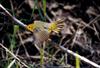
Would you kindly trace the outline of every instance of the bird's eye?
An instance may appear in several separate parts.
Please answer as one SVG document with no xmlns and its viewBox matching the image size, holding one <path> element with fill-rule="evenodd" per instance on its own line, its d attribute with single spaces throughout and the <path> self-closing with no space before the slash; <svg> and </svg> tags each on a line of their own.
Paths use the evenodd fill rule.
<svg viewBox="0 0 100 68">
<path fill-rule="evenodd" d="M 35 27 L 34 23 L 30 24 L 25 27 L 30 31 L 32 31 L 36 28 Z"/>
</svg>

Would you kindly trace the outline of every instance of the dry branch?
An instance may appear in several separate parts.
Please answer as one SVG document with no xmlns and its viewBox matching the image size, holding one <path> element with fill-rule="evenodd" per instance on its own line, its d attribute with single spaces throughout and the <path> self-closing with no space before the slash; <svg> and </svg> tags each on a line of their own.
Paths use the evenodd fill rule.
<svg viewBox="0 0 100 68">
<path fill-rule="evenodd" d="M 93 66 L 97 68 L 100 68 L 100 65 L 97 64 L 91 61 L 84 57 L 79 55 L 80 54 L 74 53 L 74 52 L 70 50 L 65 48 L 66 47 L 60 46 L 58 47 L 63 51 L 72 55 L 79 58 L 80 59 L 85 62 L 92 65 Z"/>
<path fill-rule="evenodd" d="M 13 56 L 13 57 L 21 63 L 22 63 L 25 67 L 30 68 L 23 62 L 14 54 L 8 49 L 3 45 L 0 43 L 0 46 Z"/>
<path fill-rule="evenodd" d="M 7 15 L 9 17 L 14 21 L 15 21 L 15 23 L 25 28 L 26 28 L 26 25 L 17 19 L 8 12 L 0 3 L 0 9 L 2 9 Z"/>
</svg>

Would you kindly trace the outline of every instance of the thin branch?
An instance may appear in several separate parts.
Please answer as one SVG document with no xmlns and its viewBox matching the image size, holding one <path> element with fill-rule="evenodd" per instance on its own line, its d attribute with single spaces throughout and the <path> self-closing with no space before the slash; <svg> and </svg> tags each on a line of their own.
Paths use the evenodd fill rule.
<svg viewBox="0 0 100 68">
<path fill-rule="evenodd" d="M 9 53 L 17 60 L 21 63 L 22 63 L 25 67 L 30 68 L 23 62 L 15 55 L 8 49 L 3 45 L 0 43 L 0 46 L 3 48 Z"/>
<path fill-rule="evenodd" d="M 100 15 L 99 15 L 96 17 L 85 26 L 81 29 L 84 29 L 90 25 L 91 24 L 95 23 L 95 21 L 97 21 L 100 17 Z"/>
<path fill-rule="evenodd" d="M 27 25 L 26 25 L 17 19 L 8 12 L 0 3 L 0 9 L 2 9 L 7 15 L 8 16 L 13 20 L 17 23 L 15 24 L 18 24 L 23 27 L 26 28 Z"/>
<path fill-rule="evenodd" d="M 84 57 L 79 55 L 80 54 L 77 54 L 70 50 L 65 48 L 66 47 L 60 46 L 58 47 L 63 51 L 72 55 L 79 58 L 81 60 L 87 63 L 92 65 L 93 66 L 97 68 L 100 68 L 100 65 L 97 64 L 91 61 Z"/>
</svg>

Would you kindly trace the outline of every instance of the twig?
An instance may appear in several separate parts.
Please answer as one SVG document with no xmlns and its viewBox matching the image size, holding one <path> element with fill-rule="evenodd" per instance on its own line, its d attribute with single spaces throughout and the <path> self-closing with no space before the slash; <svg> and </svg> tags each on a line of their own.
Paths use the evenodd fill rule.
<svg viewBox="0 0 100 68">
<path fill-rule="evenodd" d="M 8 12 L 0 3 L 0 9 L 2 9 L 7 15 L 8 16 L 13 20 L 17 23 L 15 24 L 18 24 L 23 27 L 26 28 L 27 25 L 26 25 L 17 19 Z"/>
<path fill-rule="evenodd" d="M 11 9 L 13 14 L 13 16 L 15 16 L 14 11 L 13 3 L 12 0 L 10 0 Z"/>
<path fill-rule="evenodd" d="M 84 57 L 79 55 L 80 54 L 77 54 L 70 50 L 65 48 L 66 47 L 60 46 L 59 47 L 61 50 L 74 56 L 77 57 L 83 61 L 87 62 L 88 63 L 97 68 L 100 68 L 100 65 L 97 64 L 91 61 Z"/>
<path fill-rule="evenodd" d="M 21 63 L 22 63 L 25 67 L 30 68 L 23 62 L 15 55 L 8 49 L 3 45 L 0 43 L 0 46 L 3 48 L 9 53 L 17 60 Z"/>
<path fill-rule="evenodd" d="M 100 41 L 99 33 L 96 29 L 96 27 L 93 23 L 94 31 L 95 29 L 95 34 L 98 38 Z"/>
<path fill-rule="evenodd" d="M 99 19 L 100 17 L 100 15 L 99 15 L 96 17 L 85 26 L 81 29 L 84 29 L 90 25 L 90 24 L 95 23 L 95 21 Z"/>
<path fill-rule="evenodd" d="M 28 52 L 23 42 L 21 35 L 18 33 L 18 35 L 20 42 L 22 45 L 25 51 L 26 56 L 29 57 L 29 56 Z"/>
</svg>

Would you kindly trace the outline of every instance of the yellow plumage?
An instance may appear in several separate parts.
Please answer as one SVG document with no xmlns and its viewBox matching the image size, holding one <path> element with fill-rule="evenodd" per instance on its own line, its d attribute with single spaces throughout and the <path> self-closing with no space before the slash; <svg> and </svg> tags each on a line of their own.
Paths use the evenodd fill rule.
<svg viewBox="0 0 100 68">
<path fill-rule="evenodd" d="M 43 41 L 47 41 L 49 38 L 49 34 L 50 36 L 51 32 L 54 32 L 59 33 L 61 29 L 62 27 L 63 29 L 63 21 L 62 20 L 58 20 L 56 21 L 55 21 L 51 23 L 44 22 L 40 21 L 33 21 L 35 22 L 26 26 L 26 27 L 29 31 L 34 32 L 35 37 L 36 41 L 43 42 Z"/>
<path fill-rule="evenodd" d="M 27 25 L 27 29 L 32 32 L 33 32 L 33 31 L 36 27 L 34 24 L 34 23 Z"/>
<path fill-rule="evenodd" d="M 58 20 L 51 23 L 48 23 L 40 21 L 34 21 L 34 23 L 27 25 L 27 29 L 33 32 L 35 31 L 33 30 L 39 29 L 41 31 L 45 31 L 49 32 L 47 33 L 54 32 L 58 33 L 63 26 L 63 20 Z M 62 27 L 61 28 L 61 26 L 62 26 Z"/>
<path fill-rule="evenodd" d="M 49 33 L 53 31 L 57 33 L 60 31 L 57 26 L 57 23 L 51 23 L 49 27 L 48 26 L 48 31 Z"/>
</svg>

